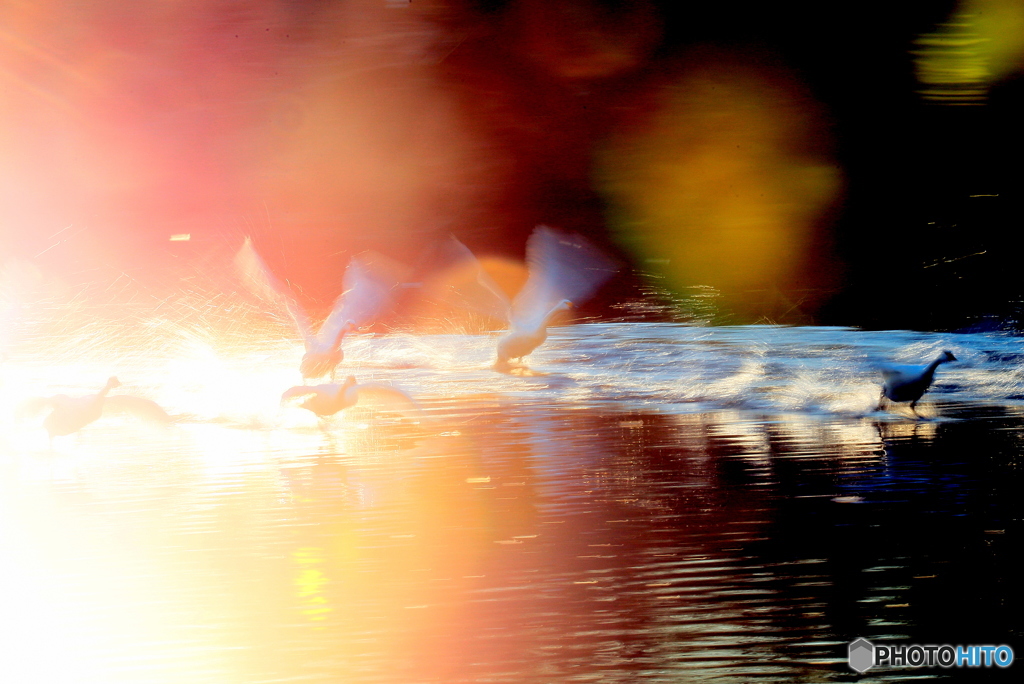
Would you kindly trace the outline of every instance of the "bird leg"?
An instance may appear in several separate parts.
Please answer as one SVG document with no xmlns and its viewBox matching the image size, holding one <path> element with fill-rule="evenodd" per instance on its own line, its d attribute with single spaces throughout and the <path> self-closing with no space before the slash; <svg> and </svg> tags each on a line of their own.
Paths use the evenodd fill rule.
<svg viewBox="0 0 1024 684">
<path fill-rule="evenodd" d="M 884 387 L 881 392 L 878 405 L 875 411 L 882 411 L 886 400 Z"/>
<path fill-rule="evenodd" d="M 915 405 L 916 407 L 917 400 L 915 400 L 911 402 L 910 407 L 915 416 L 919 419 L 923 419 L 924 417 L 919 414 L 916 410 Z"/>
</svg>

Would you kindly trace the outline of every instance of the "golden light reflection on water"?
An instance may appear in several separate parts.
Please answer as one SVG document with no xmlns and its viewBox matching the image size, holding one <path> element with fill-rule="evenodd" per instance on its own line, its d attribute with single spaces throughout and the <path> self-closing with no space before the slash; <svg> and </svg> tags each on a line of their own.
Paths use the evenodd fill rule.
<svg viewBox="0 0 1024 684">
<path fill-rule="evenodd" d="M 443 435 L 426 435 L 395 451 L 385 423 L 361 431 L 343 423 L 332 436 L 277 440 L 272 431 L 197 425 L 172 426 L 169 434 L 127 444 L 119 425 L 96 425 L 63 451 L 5 460 L 3 528 L 18 533 L 4 566 L 4 586 L 22 598 L 13 605 L 19 626 L 41 626 L 12 656 L 27 682 L 60 680 L 82 682 L 252 681 L 252 675 L 294 677 L 309 669 L 316 681 L 358 681 L 374 672 L 396 671 L 396 681 L 419 669 L 438 677 L 480 656 L 452 652 L 480 621 L 513 637 L 507 646 L 489 645 L 509 659 L 522 638 L 512 625 L 562 601 L 615 600 L 599 576 L 590 581 L 583 566 L 559 578 L 544 579 L 547 564 L 589 565 L 618 557 L 618 541 L 593 537 L 562 560 L 553 548 L 569 540 L 564 518 L 541 513 L 543 497 L 556 496 L 553 482 L 568 477 L 579 492 L 605 490 L 632 510 L 650 510 L 654 502 L 628 461 L 619 464 L 600 424 L 577 412 L 563 417 L 538 415 L 525 424 L 505 421 L 441 424 Z M 536 572 L 548 588 L 538 606 L 503 602 L 513 613 L 482 613 L 475 590 L 496 574 L 510 580 L 513 591 Z M 594 471 L 583 461 L 561 474 L 536 460 L 560 458 L 567 440 L 582 452 L 610 463 Z M 588 611 L 571 610 L 569 615 L 545 617 L 543 631 L 586 629 Z M 67 671 L 45 655 L 54 648 L 68 656 Z M 301 452 L 303 442 L 329 447 L 327 451 Z M 25 480 L 34 465 L 47 472 Z"/>
<path fill-rule="evenodd" d="M 314 547 L 297 549 L 292 556 L 297 567 L 297 573 L 295 579 L 296 591 L 302 613 L 311 621 L 315 622 L 324 621 L 332 610 L 324 594 L 324 589 L 329 580 L 320 567 L 323 563 L 323 550 Z"/>
</svg>

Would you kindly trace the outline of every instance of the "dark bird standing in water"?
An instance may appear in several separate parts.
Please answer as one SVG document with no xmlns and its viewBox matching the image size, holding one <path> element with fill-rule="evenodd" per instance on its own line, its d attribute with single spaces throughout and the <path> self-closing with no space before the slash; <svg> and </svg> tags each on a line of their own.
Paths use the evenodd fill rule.
<svg viewBox="0 0 1024 684">
<path fill-rule="evenodd" d="M 921 417 L 916 411 L 916 403 L 932 383 L 935 371 L 940 364 L 958 360 L 950 351 L 944 351 L 941 355 L 930 363 L 925 365 L 887 365 L 882 367 L 883 385 L 878 408 L 880 411 L 886 399 L 895 402 L 903 402 L 910 401 L 910 407 L 916 416 Z"/>
</svg>

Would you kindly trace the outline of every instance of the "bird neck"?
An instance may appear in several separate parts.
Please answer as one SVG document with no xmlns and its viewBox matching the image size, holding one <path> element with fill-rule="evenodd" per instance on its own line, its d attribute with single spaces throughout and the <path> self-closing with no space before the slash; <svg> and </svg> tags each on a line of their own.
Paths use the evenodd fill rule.
<svg viewBox="0 0 1024 684">
<path fill-rule="evenodd" d="M 939 365 L 945 361 L 945 357 L 939 357 L 931 362 L 926 368 L 924 372 L 924 377 L 931 378 Z"/>
<path fill-rule="evenodd" d="M 353 321 L 348 321 L 341 327 L 331 345 L 331 352 L 338 350 L 343 341 L 345 335 L 357 329 Z"/>
<path fill-rule="evenodd" d="M 554 317 L 561 311 L 565 310 L 565 305 L 561 302 L 557 304 L 548 311 L 543 318 L 541 326 L 546 327 L 550 324 Z"/>
</svg>

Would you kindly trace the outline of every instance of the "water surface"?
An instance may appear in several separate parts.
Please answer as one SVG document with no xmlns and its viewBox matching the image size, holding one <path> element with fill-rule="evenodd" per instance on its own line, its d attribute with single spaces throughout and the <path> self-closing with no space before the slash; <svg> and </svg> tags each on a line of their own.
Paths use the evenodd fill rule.
<svg viewBox="0 0 1024 684">
<path fill-rule="evenodd" d="M 559 328 L 529 362 L 533 374 L 507 375 L 490 371 L 494 336 L 394 334 L 351 338 L 342 372 L 401 387 L 416 398 L 424 412 L 411 417 L 360 406 L 322 424 L 302 409 L 279 406 L 280 391 L 297 382 L 298 345 L 285 340 L 229 346 L 191 335 L 144 347 L 104 343 L 46 354 L 20 348 L 2 368 L 4 427 L 0 440 L 0 594 L 6 619 L 2 655 L 9 681 L 30 683 L 507 682 L 843 681 L 856 678 L 846 665 L 846 643 L 858 637 L 931 643 L 1020 643 L 1020 458 L 1024 424 L 1024 358 L 1018 337 L 771 327 L 711 328 L 665 324 L 605 323 Z M 177 418 L 160 430 L 109 416 L 50 445 L 38 422 L 13 417 L 26 396 L 94 392 L 112 372 L 125 383 L 118 391 L 152 397 Z M 878 361 L 922 362 L 949 348 L 961 362 L 942 367 L 916 421 L 905 407 L 876 413 Z M 949 672 L 937 670 L 873 670 L 865 680 L 1013 675 L 1002 671 Z"/>
</svg>

